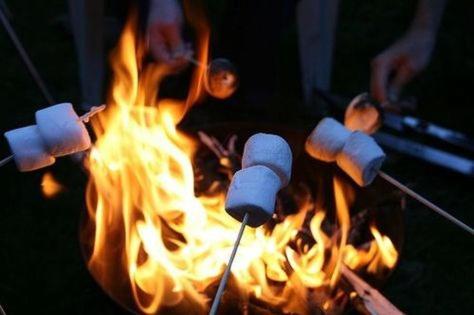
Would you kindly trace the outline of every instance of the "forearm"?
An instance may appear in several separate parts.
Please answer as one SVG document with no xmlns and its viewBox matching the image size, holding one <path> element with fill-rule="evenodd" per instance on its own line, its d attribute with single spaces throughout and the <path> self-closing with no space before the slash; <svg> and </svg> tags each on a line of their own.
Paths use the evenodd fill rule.
<svg viewBox="0 0 474 315">
<path fill-rule="evenodd" d="M 412 30 L 424 31 L 429 32 L 435 35 L 439 27 L 447 0 L 419 0 L 416 14 L 411 26 Z"/>
</svg>

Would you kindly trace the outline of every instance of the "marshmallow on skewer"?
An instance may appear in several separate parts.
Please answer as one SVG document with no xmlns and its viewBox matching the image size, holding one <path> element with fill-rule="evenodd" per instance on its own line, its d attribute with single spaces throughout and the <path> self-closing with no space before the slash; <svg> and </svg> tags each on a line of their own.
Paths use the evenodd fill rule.
<svg viewBox="0 0 474 315">
<path fill-rule="evenodd" d="M 359 185 L 363 187 L 371 184 L 374 179 L 377 175 L 380 168 L 385 158 L 385 155 L 383 151 L 378 145 L 373 138 L 360 131 L 356 131 L 351 133 L 351 134 L 337 158 L 337 165 Z"/>
<path fill-rule="evenodd" d="M 382 123 L 382 115 L 379 109 L 375 106 L 370 97 L 368 93 L 362 93 L 354 98 L 351 102 L 346 109 L 344 119 L 344 124 L 349 130 L 356 131 L 356 130 L 361 131 L 367 134 L 372 134 L 376 132 L 380 127 Z"/>
<path fill-rule="evenodd" d="M 342 149 L 352 133 L 337 121 L 331 118 L 323 118 L 318 124 L 308 137 L 305 146 L 305 148 L 309 155 L 316 159 L 327 162 L 332 162 L 336 160 L 337 156 Z"/>
<path fill-rule="evenodd" d="M 248 225 L 252 227 L 257 227 L 263 224 L 271 218 L 274 212 L 277 192 L 279 191 L 281 184 L 279 176 L 266 166 L 257 165 L 245 168 L 235 173 L 228 190 L 225 205 L 226 212 L 237 220 L 242 221 L 246 213 L 249 213 Z"/>
<path fill-rule="evenodd" d="M 286 186 L 289 182 L 291 177 L 292 159 L 292 152 L 287 142 L 279 136 L 270 134 L 259 133 L 250 137 L 245 144 L 242 160 L 242 168 L 246 168 L 258 165 L 262 165 L 267 167 L 277 174 L 280 179 L 281 184 L 279 188 Z"/>
<path fill-rule="evenodd" d="M 55 158 L 49 153 L 45 144 L 36 125 L 35 125 L 25 127 L 16 129 L 9 131 L 4 134 L 8 142 L 16 164 L 19 171 L 24 172 L 31 171 L 45 167 L 54 164 Z"/>
<path fill-rule="evenodd" d="M 91 145 L 91 139 L 84 124 L 75 112 L 71 104 L 69 103 L 62 103 L 37 111 L 35 115 L 39 131 L 47 147 L 50 154 L 57 157 L 67 155 L 88 149 Z"/>
<path fill-rule="evenodd" d="M 264 134 L 256 134 L 248 139 L 245 145 L 242 163 L 243 169 L 235 173 L 226 196 L 225 208 L 228 214 L 241 222 L 241 226 L 225 271 L 220 283 L 209 314 L 213 315 L 217 314 L 218 307 L 231 271 L 231 267 L 246 225 L 253 227 L 257 227 L 268 221 L 273 216 L 278 190 L 289 183 L 291 175 L 292 153 L 288 144 L 280 137 L 274 135 Z"/>
<path fill-rule="evenodd" d="M 402 184 L 395 179 L 379 170 L 385 158 L 384 152 L 378 145 L 373 138 L 360 131 L 353 131 L 343 143 L 343 150 L 332 150 L 338 153 L 335 159 L 339 167 L 356 182 L 359 186 L 366 186 L 370 184 L 377 175 L 421 203 L 471 234 L 474 234 L 473 229 L 447 212 Z M 311 156 L 318 159 L 322 159 L 321 154 L 313 152 L 320 152 L 327 153 L 332 143 L 337 142 L 337 133 L 330 132 L 329 128 L 325 134 L 316 132 L 320 125 L 318 125 L 307 140 L 306 149 Z M 336 123 L 334 127 L 340 128 Z"/>
</svg>

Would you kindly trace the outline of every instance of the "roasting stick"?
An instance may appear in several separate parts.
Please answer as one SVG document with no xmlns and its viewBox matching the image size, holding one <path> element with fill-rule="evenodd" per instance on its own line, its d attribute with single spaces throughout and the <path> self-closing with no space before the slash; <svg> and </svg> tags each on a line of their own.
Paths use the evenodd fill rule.
<svg viewBox="0 0 474 315">
<path fill-rule="evenodd" d="M 90 110 L 90 111 L 81 116 L 80 116 L 78 120 L 86 123 L 89 122 L 90 118 L 98 113 L 102 111 L 107 107 L 105 106 L 107 105 L 103 104 L 99 106 L 93 106 Z M 14 157 L 13 153 L 12 155 L 9 156 L 1 160 L 0 161 L 0 167 L 4 166 L 4 165 L 8 164 L 8 162 L 12 161 Z"/>
<path fill-rule="evenodd" d="M 278 191 L 289 184 L 291 178 L 292 156 L 291 148 L 285 140 L 277 135 L 259 133 L 250 137 L 245 143 L 242 158 L 242 169 L 236 172 L 233 176 L 226 195 L 225 208 L 226 212 L 235 219 L 241 222 L 241 226 L 228 263 L 219 285 L 218 289 L 210 310 L 210 315 L 216 314 L 230 274 L 232 265 L 246 225 L 254 228 L 264 225 L 273 215 Z"/>
<path fill-rule="evenodd" d="M 237 90 L 239 83 L 239 77 L 235 66 L 228 60 L 224 58 L 220 58 L 214 59 L 207 64 L 205 64 L 193 57 L 193 52 L 190 50 L 184 51 L 180 49 L 173 54 L 173 58 L 179 59 L 183 59 L 189 62 L 199 68 L 201 68 L 205 71 L 203 79 L 204 87 L 208 94 L 218 99 L 225 99 L 231 96 Z"/>
<path fill-rule="evenodd" d="M 78 120 L 84 122 L 84 123 L 88 123 L 91 117 L 102 111 L 106 108 L 106 104 L 101 104 L 103 105 L 96 106 L 92 106 L 88 112 L 81 116 L 80 116 Z"/>
<path fill-rule="evenodd" d="M 474 230 L 466 224 L 461 221 L 428 200 L 401 183 L 389 175 L 379 170 L 378 173 L 379 176 L 405 193 L 429 208 L 454 224 L 466 231 L 472 235 L 474 234 Z"/>
<path fill-rule="evenodd" d="M 4 9 L 0 7 L 0 20 L 4 28 L 7 33 L 25 65 L 33 79 L 42 93 L 44 98 L 50 104 L 48 105 L 53 105 L 55 102 L 53 98 L 47 88 L 45 84 L 38 71 L 34 65 L 24 47 L 18 37 L 4 12 Z"/>
<path fill-rule="evenodd" d="M 189 62 L 195 65 L 195 66 L 207 68 L 209 66 L 207 65 L 206 65 L 192 57 L 188 55 L 185 55 L 184 58 L 185 59 Z"/>
<path fill-rule="evenodd" d="M 231 272 L 231 267 L 235 258 L 237 251 L 239 245 L 249 218 L 249 213 L 247 212 L 244 216 L 242 221 L 238 235 L 235 241 L 233 249 L 226 268 L 224 273 L 219 284 L 218 289 L 211 307 L 209 314 L 213 315 L 217 314 L 218 308 L 227 283 L 229 277 Z"/>
<path fill-rule="evenodd" d="M 331 118 L 323 118 L 318 124 L 308 137 L 305 145 L 305 149 L 310 156 L 316 159 L 326 162 L 336 162 L 339 167 L 361 187 L 365 187 L 371 184 L 374 179 L 377 175 L 418 201 L 472 235 L 474 234 L 473 229 L 466 224 L 457 219 L 442 209 L 380 170 L 380 168 L 385 158 L 385 154 L 372 137 L 360 131 L 351 131 L 335 120 Z"/>
<path fill-rule="evenodd" d="M 0 167 L 6 164 L 11 161 L 14 157 L 15 156 L 11 155 L 5 158 L 0 161 Z"/>
</svg>

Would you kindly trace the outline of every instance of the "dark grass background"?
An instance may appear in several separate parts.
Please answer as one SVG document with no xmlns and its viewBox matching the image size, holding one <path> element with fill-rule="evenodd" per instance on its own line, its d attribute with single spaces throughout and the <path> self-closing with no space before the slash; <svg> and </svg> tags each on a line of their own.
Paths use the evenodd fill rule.
<svg viewBox="0 0 474 315">
<path fill-rule="evenodd" d="M 78 241 L 79 218 L 84 210 L 83 199 L 86 176 L 69 158 L 62 158 L 49 170 L 68 188 L 54 200 L 46 200 L 41 196 L 40 183 L 43 172 L 18 173 L 12 164 L 0 170 L 1 185 L 0 230 L 0 303 L 8 314 L 120 314 L 124 312 L 106 297 L 91 278 L 83 262 Z M 410 314 L 471 314 L 474 308 L 473 238 L 461 231 L 417 203 L 409 201 L 406 216 L 405 246 L 399 265 L 382 292 L 401 309 Z M 416 96 L 419 101 L 419 116 L 474 135 L 474 112 L 472 99 L 474 66 L 474 2 L 467 0 L 450 2 L 446 11 L 433 61 L 429 67 L 408 89 L 408 94 Z M 414 8 L 413 1 L 371 1 L 342 1 L 334 60 L 333 91 L 350 97 L 367 89 L 369 80 L 369 60 L 401 34 L 410 21 Z M 56 22 L 58 16 L 67 12 L 65 0 L 42 1 L 30 0 L 26 1 L 7 1 L 14 17 L 12 21 L 32 58 L 58 101 L 80 102 L 77 81 L 76 60 L 71 37 Z M 472 225 L 474 221 L 474 180 L 392 153 L 384 169 Z M 34 110 L 47 105 L 29 77 L 4 31 L 0 29 L 0 126 L 2 132 L 34 122 Z M 280 32 L 276 77 L 278 88 L 269 102 L 274 109 L 263 108 L 265 115 L 256 116 L 249 107 L 242 108 L 240 118 L 275 121 L 298 126 L 315 124 L 301 112 L 295 26 L 291 23 Z M 215 110 L 215 105 L 202 108 L 191 121 L 197 123 L 229 119 L 229 115 Z M 218 12 L 226 11 L 233 1 L 223 2 L 211 1 L 213 25 L 220 25 Z M 233 114 L 239 104 L 225 104 Z M 3 139 L 1 145 L 2 153 L 7 154 Z"/>
</svg>

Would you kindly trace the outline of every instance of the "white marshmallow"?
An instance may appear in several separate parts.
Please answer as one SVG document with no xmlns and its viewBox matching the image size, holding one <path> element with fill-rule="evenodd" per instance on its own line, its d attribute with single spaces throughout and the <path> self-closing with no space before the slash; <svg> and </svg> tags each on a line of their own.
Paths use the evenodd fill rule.
<svg viewBox="0 0 474 315">
<path fill-rule="evenodd" d="M 337 121 L 331 118 L 323 118 L 318 124 L 308 137 L 305 145 L 305 149 L 309 155 L 316 159 L 328 162 L 332 162 L 336 160 L 338 154 L 343 148 L 351 133 L 350 131 Z"/>
<path fill-rule="evenodd" d="M 250 137 L 247 141 L 244 147 L 244 151 L 242 159 L 242 168 L 246 168 L 257 165 L 262 165 L 269 168 L 278 175 L 281 181 L 280 189 L 288 184 L 291 178 L 292 158 L 292 152 L 287 142 L 279 136 L 270 134 L 259 133 Z"/>
<path fill-rule="evenodd" d="M 9 131 L 4 134 L 8 142 L 16 164 L 18 169 L 22 172 L 30 171 L 45 167 L 55 163 L 55 158 L 50 155 L 36 125 L 34 125 L 16 129 Z"/>
<path fill-rule="evenodd" d="M 237 220 L 242 221 L 245 213 L 249 212 L 248 226 L 257 227 L 263 224 L 271 218 L 274 212 L 276 196 L 281 184 L 278 175 L 266 166 L 259 166 L 245 168 L 235 173 L 228 190 L 225 205 L 226 212 Z"/>
<path fill-rule="evenodd" d="M 372 137 L 365 134 L 363 132 L 355 131 L 350 136 L 337 158 L 337 165 L 344 171 L 360 186 L 367 186 L 374 180 L 385 158 L 385 154 Z"/>
<path fill-rule="evenodd" d="M 91 140 L 85 126 L 76 113 L 70 103 L 64 103 L 45 108 L 36 112 L 36 120 L 41 136 L 42 136 L 50 154 L 56 156 L 62 156 L 86 150 L 91 146 Z"/>
</svg>

